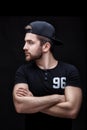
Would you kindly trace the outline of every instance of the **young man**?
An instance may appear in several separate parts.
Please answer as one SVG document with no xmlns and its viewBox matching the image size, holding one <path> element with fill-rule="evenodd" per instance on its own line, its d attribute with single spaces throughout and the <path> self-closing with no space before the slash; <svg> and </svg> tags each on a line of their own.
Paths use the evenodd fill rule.
<svg viewBox="0 0 87 130">
<path fill-rule="evenodd" d="M 62 130 L 70 130 L 71 128 L 71 123 L 72 119 L 76 118 L 79 112 L 82 100 L 82 92 L 80 82 L 79 73 L 76 67 L 72 65 L 58 60 L 54 57 L 52 52 L 55 45 L 59 45 L 63 44 L 59 40 L 55 38 L 55 30 L 54 26 L 49 23 L 45 21 L 34 21 L 25 27 L 26 32 L 25 37 L 25 43 L 23 49 L 25 53 L 25 57 L 27 62 L 21 66 L 19 68 L 16 73 L 15 79 L 15 83 L 13 91 L 13 100 L 15 108 L 18 113 L 25 113 L 26 115 L 26 129 L 32 130 L 34 128 L 39 130 L 44 129 L 48 129 L 52 128 Z"/>
</svg>

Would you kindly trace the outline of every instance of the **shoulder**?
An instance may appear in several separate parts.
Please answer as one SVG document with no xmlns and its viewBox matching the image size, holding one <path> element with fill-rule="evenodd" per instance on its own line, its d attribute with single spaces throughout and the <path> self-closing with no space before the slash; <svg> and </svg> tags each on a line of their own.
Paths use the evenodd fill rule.
<svg viewBox="0 0 87 130">
<path fill-rule="evenodd" d="M 66 70 L 69 71 L 78 71 L 78 68 L 74 65 L 66 62 L 60 61 L 59 63 L 61 64 L 59 64 L 61 68 Z"/>
<path fill-rule="evenodd" d="M 34 69 L 35 63 L 33 62 L 26 62 L 20 66 L 19 67 L 17 70 L 18 71 L 25 71 L 29 70 Z"/>
</svg>

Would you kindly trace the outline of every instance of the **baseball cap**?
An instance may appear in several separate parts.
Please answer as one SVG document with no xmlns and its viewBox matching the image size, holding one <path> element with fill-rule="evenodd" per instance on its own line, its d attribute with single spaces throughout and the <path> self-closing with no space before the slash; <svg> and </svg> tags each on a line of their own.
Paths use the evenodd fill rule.
<svg viewBox="0 0 87 130">
<path fill-rule="evenodd" d="M 63 44 L 61 40 L 57 39 L 55 35 L 55 29 L 53 25 L 45 21 L 34 21 L 30 23 L 26 26 L 26 32 L 27 32 L 35 34 L 46 37 L 52 40 L 54 45 L 62 45 Z"/>
</svg>

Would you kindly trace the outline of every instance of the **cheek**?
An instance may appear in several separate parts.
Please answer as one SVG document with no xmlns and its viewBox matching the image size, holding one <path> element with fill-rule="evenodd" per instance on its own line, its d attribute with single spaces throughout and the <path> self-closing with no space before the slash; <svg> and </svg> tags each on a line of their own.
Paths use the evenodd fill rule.
<svg viewBox="0 0 87 130">
<path fill-rule="evenodd" d="M 42 47 L 40 46 L 35 46 L 32 48 L 32 52 L 35 53 L 42 52 Z"/>
</svg>

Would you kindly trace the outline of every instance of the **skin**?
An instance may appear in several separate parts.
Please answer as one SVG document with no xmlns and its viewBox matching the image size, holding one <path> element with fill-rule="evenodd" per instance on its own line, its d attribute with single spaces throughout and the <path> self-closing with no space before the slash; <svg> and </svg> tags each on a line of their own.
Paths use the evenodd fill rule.
<svg viewBox="0 0 87 130">
<path fill-rule="evenodd" d="M 33 94 L 29 89 L 29 88 L 28 84 L 23 83 L 19 83 L 15 85 L 13 91 L 13 100 L 15 108 L 18 113 L 34 113 L 39 112 L 46 113 L 46 114 L 58 117 L 67 118 L 72 118 L 72 119 L 76 118 L 79 112 L 81 106 L 82 100 L 82 92 L 80 88 L 78 87 L 69 86 L 65 88 L 65 90 L 64 95 L 55 94 L 46 96 L 36 97 Z M 23 49 L 25 53 L 25 57 L 26 61 L 35 60 L 36 63 L 39 68 L 44 69 L 50 69 L 55 67 L 58 63 L 59 62 L 55 59 L 50 51 L 50 48 L 51 46 L 49 42 L 44 43 L 46 44 L 41 45 L 39 40 L 37 39 L 37 35 L 30 33 L 26 33 L 25 38 L 25 44 L 23 48 Z"/>
</svg>

